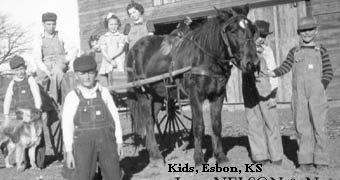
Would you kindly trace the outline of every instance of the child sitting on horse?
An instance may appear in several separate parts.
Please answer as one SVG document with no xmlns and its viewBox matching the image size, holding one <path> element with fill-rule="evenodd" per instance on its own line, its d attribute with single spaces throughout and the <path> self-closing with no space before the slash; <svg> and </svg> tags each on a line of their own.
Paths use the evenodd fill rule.
<svg viewBox="0 0 340 180">
<path fill-rule="evenodd" d="M 63 138 L 65 147 L 66 167 L 63 171 L 65 177 L 75 180 L 91 179 L 96 175 L 97 159 L 104 179 L 121 179 L 122 176 L 119 165 L 119 155 L 122 155 L 122 131 L 118 112 L 109 90 L 96 81 L 97 73 L 96 69 L 97 65 L 93 57 L 88 55 L 82 55 L 75 60 L 73 64 L 76 78 L 79 83 L 77 87 L 67 94 L 63 107 L 62 116 L 62 120 Z"/>
<path fill-rule="evenodd" d="M 33 77 L 26 74 L 26 65 L 24 60 L 21 56 L 15 55 L 9 60 L 10 67 L 14 73 L 13 79 L 8 86 L 5 96 L 4 101 L 3 108 L 5 119 L 4 126 L 6 126 L 10 120 L 9 117 L 10 110 L 13 109 L 14 111 L 18 108 L 32 108 L 41 109 L 42 103 L 39 87 L 37 83 Z M 37 149 L 37 165 L 40 169 L 44 167 L 45 151 L 45 145 L 44 136 L 42 136 L 41 143 Z M 35 163 L 34 161 L 30 163 Z M 17 115 L 17 119 L 19 118 Z"/>
</svg>

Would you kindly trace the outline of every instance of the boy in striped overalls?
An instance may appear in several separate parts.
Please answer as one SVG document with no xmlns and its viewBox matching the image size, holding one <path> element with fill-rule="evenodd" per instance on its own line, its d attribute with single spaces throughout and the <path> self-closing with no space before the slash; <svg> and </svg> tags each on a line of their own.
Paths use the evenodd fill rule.
<svg viewBox="0 0 340 180">
<path fill-rule="evenodd" d="M 333 76 L 332 67 L 327 51 L 324 47 L 316 45 L 315 38 L 318 32 L 317 23 L 315 17 L 309 16 L 299 19 L 298 26 L 298 33 L 300 37 L 300 44 L 289 51 L 286 59 L 280 67 L 272 71 L 268 72 L 268 76 L 281 76 L 287 73 L 292 69 L 292 105 L 295 123 L 298 136 L 298 143 L 299 147 L 298 154 L 298 162 L 300 166 L 297 172 L 307 172 L 314 171 L 314 165 L 320 171 L 327 169 L 329 162 L 327 151 L 327 144 L 328 142 L 326 130 L 326 119 L 328 108 L 327 98 L 325 91 Z"/>
<path fill-rule="evenodd" d="M 89 55 L 83 55 L 75 60 L 73 64 L 76 78 L 79 84 L 73 91 L 69 92 L 65 98 L 62 114 L 62 122 L 63 136 L 65 148 L 66 166 L 68 170 L 72 169 L 71 174 L 63 174 L 73 180 L 92 180 L 95 175 L 98 160 L 101 172 L 105 180 L 118 180 L 122 177 L 119 165 L 119 157 L 122 153 L 122 132 L 118 112 L 116 106 L 108 89 L 102 86 L 96 81 L 97 73 L 96 69 L 97 65 L 93 57 Z"/>
</svg>

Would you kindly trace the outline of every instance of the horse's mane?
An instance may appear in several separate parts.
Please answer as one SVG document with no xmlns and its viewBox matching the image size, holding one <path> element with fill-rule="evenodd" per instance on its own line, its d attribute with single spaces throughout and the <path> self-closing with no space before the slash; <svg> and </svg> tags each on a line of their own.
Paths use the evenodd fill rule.
<svg viewBox="0 0 340 180">
<path fill-rule="evenodd" d="M 182 37 L 185 39 L 178 47 L 178 48 L 182 48 L 180 46 L 186 43 L 183 42 L 191 43 L 187 41 L 194 41 L 203 49 L 209 52 L 214 55 L 220 55 L 221 51 L 221 49 L 225 47 L 223 40 L 220 35 L 221 34 L 221 30 L 223 23 L 231 17 L 233 15 L 226 11 L 221 11 L 221 13 L 215 17 L 209 19 L 204 23 L 197 27 L 193 30 Z"/>
</svg>

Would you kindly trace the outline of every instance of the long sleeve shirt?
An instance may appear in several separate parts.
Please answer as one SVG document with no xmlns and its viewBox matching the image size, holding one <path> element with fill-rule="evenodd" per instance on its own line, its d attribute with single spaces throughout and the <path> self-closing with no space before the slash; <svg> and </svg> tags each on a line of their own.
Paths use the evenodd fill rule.
<svg viewBox="0 0 340 180">
<path fill-rule="evenodd" d="M 272 71 L 273 70 L 277 67 L 275 60 L 273 51 L 269 46 L 263 45 L 263 49 L 264 49 L 262 53 L 259 54 L 264 58 L 264 59 L 266 62 L 268 70 Z M 271 90 L 278 88 L 278 78 L 274 77 L 270 77 L 269 80 L 271 86 Z"/>
<path fill-rule="evenodd" d="M 327 51 L 324 47 L 320 47 L 320 50 L 322 62 L 322 79 L 321 77 L 322 82 L 325 86 L 326 87 L 332 79 L 333 77 L 333 72 L 331 63 L 328 52 Z M 296 46 L 289 51 L 289 52 L 286 59 L 285 60 L 281 65 L 281 66 L 274 70 L 275 75 L 277 76 L 281 76 L 287 73 L 292 69 L 294 62 L 294 55 L 296 50 Z M 305 47 L 307 46 L 301 46 L 301 48 L 315 48 L 315 46 Z"/>
<path fill-rule="evenodd" d="M 40 109 L 42 104 L 39 87 L 37 83 L 34 78 L 30 76 L 29 78 L 28 76 L 28 81 L 34 100 L 34 104 L 37 109 Z M 23 79 L 19 79 L 15 77 L 14 78 L 10 83 L 7 89 L 5 96 L 3 108 L 5 116 L 6 115 L 10 114 L 9 113 L 12 100 L 13 94 L 13 86 L 15 81 L 20 81 Z"/>
<path fill-rule="evenodd" d="M 63 107 L 62 114 L 62 120 L 63 138 L 66 152 L 71 152 L 72 150 L 73 139 L 74 131 L 74 118 L 76 114 L 78 107 L 80 101 L 75 91 L 73 90 L 66 95 Z M 122 135 L 122 131 L 119 117 L 118 110 L 116 106 L 108 89 L 102 86 L 97 83 L 97 84 L 94 88 L 90 89 L 80 86 L 77 87 L 81 92 L 84 98 L 96 98 L 97 93 L 97 89 L 99 89 L 101 93 L 103 101 L 107 106 L 113 118 L 115 125 L 115 132 L 116 140 L 118 144 L 123 142 Z"/>
</svg>

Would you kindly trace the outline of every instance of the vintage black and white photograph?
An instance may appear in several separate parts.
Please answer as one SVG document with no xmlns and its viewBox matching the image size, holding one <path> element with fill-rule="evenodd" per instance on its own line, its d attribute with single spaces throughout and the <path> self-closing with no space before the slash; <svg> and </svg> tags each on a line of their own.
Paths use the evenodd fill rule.
<svg viewBox="0 0 340 180">
<path fill-rule="evenodd" d="M 340 0 L 334 0 L 12 0 L 0 0 L 0 180 L 340 180 Z"/>
</svg>

